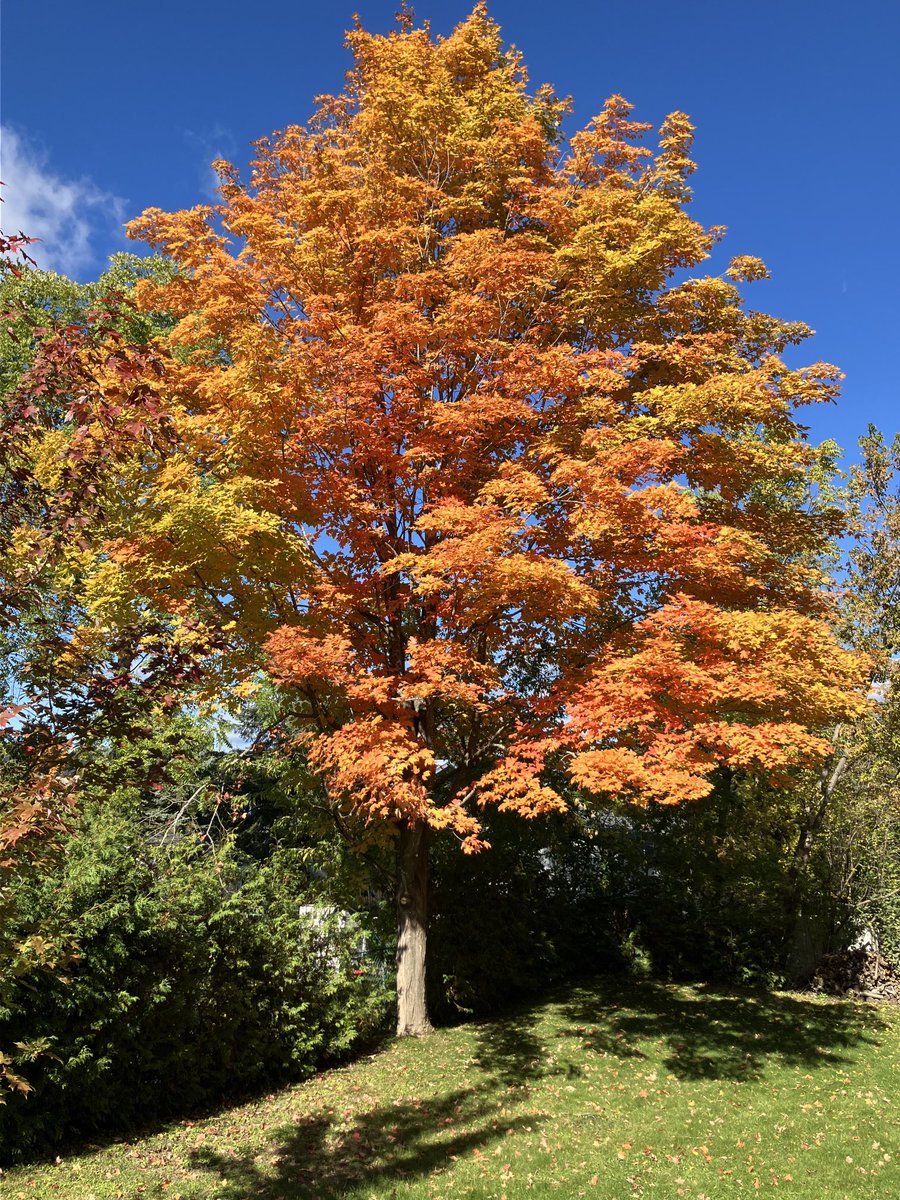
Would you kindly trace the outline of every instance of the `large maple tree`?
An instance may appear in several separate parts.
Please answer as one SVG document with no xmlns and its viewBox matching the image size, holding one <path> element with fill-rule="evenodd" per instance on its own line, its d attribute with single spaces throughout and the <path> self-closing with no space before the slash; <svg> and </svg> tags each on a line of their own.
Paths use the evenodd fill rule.
<svg viewBox="0 0 900 1200">
<path fill-rule="evenodd" d="M 82 564 L 86 602 L 99 637 L 129 595 L 190 628 L 205 620 L 228 632 L 233 653 L 217 656 L 220 689 L 263 669 L 289 693 L 307 726 L 307 755 L 339 804 L 395 832 L 398 859 L 398 1032 L 428 1030 L 424 990 L 428 839 L 435 830 L 480 850 L 479 811 L 488 803 L 530 818 L 565 807 L 573 795 L 678 803 L 706 794 L 718 766 L 779 773 L 819 761 L 830 749 L 816 731 L 859 707 L 860 667 L 833 638 L 817 560 L 835 520 L 809 498 L 819 452 L 807 442 L 796 408 L 834 397 L 840 376 L 831 366 L 788 367 L 782 353 L 809 330 L 745 308 L 738 285 L 766 274 L 760 261 L 742 256 L 716 277 L 696 272 L 722 234 L 688 216 L 691 127 L 683 113 L 666 118 L 653 151 L 642 144 L 648 130 L 619 96 L 567 143 L 560 126 L 568 107 L 547 88 L 529 91 L 524 66 L 481 5 L 445 39 L 405 15 L 387 37 L 351 30 L 353 65 L 341 96 L 321 98 L 313 119 L 261 141 L 249 181 L 220 161 L 221 203 L 176 213 L 148 210 L 130 230 L 176 261 L 181 272 L 168 283 L 140 285 L 140 303 L 178 319 L 149 383 L 158 438 L 142 441 L 143 417 L 116 419 L 135 439 L 133 462 L 116 461 L 120 512 L 94 565 Z M 82 419 L 79 455 L 111 436 Z"/>
</svg>

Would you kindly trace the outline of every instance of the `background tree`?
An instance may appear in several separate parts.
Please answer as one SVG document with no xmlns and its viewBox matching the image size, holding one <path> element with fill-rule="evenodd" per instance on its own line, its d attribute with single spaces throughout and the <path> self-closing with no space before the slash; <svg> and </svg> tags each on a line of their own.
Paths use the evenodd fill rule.
<svg viewBox="0 0 900 1200">
<path fill-rule="evenodd" d="M 84 285 L 36 268 L 23 249 L 33 238 L 0 238 L 0 308 L 5 316 L 0 331 L 0 655 L 3 697 L 0 731 L 0 1012 L 4 1012 L 25 978 L 41 978 L 73 956 L 72 934 L 44 907 L 21 912 L 23 890 L 53 879 L 74 820 L 74 811 L 95 755 L 110 735 L 132 736 L 169 705 L 166 695 L 188 665 L 160 625 L 144 618 L 118 624 L 82 654 L 71 634 L 86 620 L 78 559 L 88 550 L 87 532 L 104 519 L 98 480 L 104 473 L 104 462 L 79 463 L 78 396 L 90 356 L 121 363 L 129 358 L 117 347 L 128 344 L 132 355 L 167 323 L 165 317 L 138 312 L 124 300 L 137 278 L 170 278 L 173 269 L 157 260 L 117 254 L 98 281 Z M 13 1060 L 33 1059 L 47 1039 L 32 1037 L 27 1019 L 16 1026 L 17 1051 L 0 1060 L 0 1083 L 28 1086 L 12 1069 Z M 48 476 L 35 472 L 34 449 L 55 443 L 59 452 Z"/>
<path fill-rule="evenodd" d="M 101 703 L 113 681 L 125 682 L 128 645 L 139 653 L 140 637 L 121 622 L 88 660 L 77 654 L 70 635 L 83 621 L 78 554 L 86 553 L 88 529 L 105 520 L 101 481 L 110 463 L 81 454 L 80 444 L 90 431 L 79 427 L 80 393 L 94 387 L 92 369 L 102 361 L 118 378 L 120 392 L 127 392 L 143 345 L 166 327 L 167 319 L 158 313 L 138 313 L 126 298 L 139 278 L 170 279 L 172 264 L 119 253 L 96 282 L 82 284 L 25 265 L 0 277 L 0 301 L 6 316 L 0 335 L 0 402 L 3 414 L 0 429 L 0 647 L 9 702 L 24 702 L 30 723 L 43 723 L 46 729 L 32 740 L 73 736 L 76 722 L 93 724 L 112 717 L 111 705 Z M 94 407 L 89 418 L 101 435 L 127 420 L 108 387 L 108 404 L 102 416 Z M 42 476 L 35 468 L 34 450 L 49 445 L 57 447 L 52 469 Z M 123 712 L 123 694 L 117 690 L 117 707 Z M 143 651 L 150 639 L 144 630 Z"/>
<path fill-rule="evenodd" d="M 860 440 L 860 461 L 852 467 L 844 498 L 848 513 L 851 538 L 846 553 L 842 600 L 843 638 L 867 654 L 870 665 L 870 686 L 876 701 L 860 719 L 844 725 L 838 732 L 829 794 L 820 791 L 818 805 L 812 810 L 805 860 L 809 860 L 819 883 L 819 893 L 829 896 L 836 923 L 853 934 L 865 929 L 875 934 L 884 953 L 896 965 L 900 965 L 900 878 L 897 852 L 900 835 L 900 793 L 897 770 L 900 711 L 896 686 L 900 625 L 900 434 L 889 441 L 872 425 Z"/>
<path fill-rule="evenodd" d="M 743 308 L 737 283 L 765 275 L 758 259 L 736 259 L 723 277 L 693 276 L 720 235 L 688 217 L 691 127 L 682 113 L 665 119 L 655 153 L 640 144 L 647 130 L 618 96 L 564 149 L 560 125 L 567 107 L 545 87 L 529 94 L 524 67 L 481 5 L 446 39 L 404 17 L 388 37 L 350 31 L 354 63 L 344 95 L 324 99 L 312 120 L 261 141 L 249 184 L 220 162 L 222 204 L 168 215 L 151 209 L 131 228 L 179 265 L 175 279 L 137 288 L 141 305 L 176 319 L 150 374 L 139 364 L 141 406 L 164 415 L 165 437 L 148 438 L 145 414 L 92 423 L 122 376 L 108 360 L 83 389 L 79 462 L 106 455 L 133 430 L 133 449 L 118 455 L 102 554 L 81 565 L 87 619 L 71 639 L 89 646 L 139 597 L 180 633 L 205 629 L 220 637 L 210 686 L 239 696 L 263 670 L 285 690 L 311 766 L 325 777 L 335 804 L 382 829 L 398 848 L 398 1032 L 424 1033 L 428 841 L 437 830 L 473 852 L 485 844 L 478 813 L 487 805 L 529 818 L 566 809 L 569 793 L 677 803 L 706 795 L 718 766 L 777 775 L 821 760 L 829 744 L 814 731 L 858 710 L 861 667 L 832 636 L 815 558 L 838 523 L 834 512 L 808 503 L 808 475 L 820 458 L 795 418 L 797 406 L 834 397 L 839 376 L 830 366 L 788 369 L 780 354 L 808 330 Z M 50 438 L 34 449 L 37 474 L 51 475 L 62 447 Z"/>
<path fill-rule="evenodd" d="M 0 1006 L 6 1001 L 10 979 L 36 966 L 42 968 L 53 965 L 62 948 L 45 927 L 41 932 L 13 930 L 15 907 L 11 886 L 13 877 L 26 877 L 47 869 L 59 847 L 59 837 L 65 830 L 71 803 L 69 781 L 59 777 L 56 768 L 23 763 L 26 753 L 8 754 L 8 736 L 0 747 L 3 762 L 0 766 Z M 34 264 L 25 248 L 36 240 L 21 233 L 9 237 L 0 232 L 0 295 L 7 303 Z M 15 1068 L 20 1060 L 29 1060 L 44 1047 L 23 1036 L 12 1046 L 0 1051 L 0 1105 L 10 1089 L 26 1094 L 31 1087 Z M 1 333 L 3 356 L 0 360 L 0 379 L 4 392 L 9 381 L 15 377 L 15 349 L 19 343 L 14 326 L 19 314 L 13 305 L 5 315 L 5 327 Z M 27 705 L 5 704 L 0 715 L 0 732 L 27 716 Z M 27 753 L 35 748 L 20 736 L 18 745 Z M 7 685 L 10 681 L 8 652 L 5 657 Z M 4 496 L 4 511 L 8 510 L 9 495 Z M 4 647 L 8 649 L 10 638 L 5 638 Z M 6 492 L 10 481 L 3 479 Z M 9 759 L 20 759 L 14 766 Z"/>
</svg>

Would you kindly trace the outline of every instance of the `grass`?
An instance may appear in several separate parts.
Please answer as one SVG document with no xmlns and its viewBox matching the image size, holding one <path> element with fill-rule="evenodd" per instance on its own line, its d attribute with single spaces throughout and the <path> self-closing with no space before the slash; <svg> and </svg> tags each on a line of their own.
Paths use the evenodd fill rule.
<svg viewBox="0 0 900 1200">
<path fill-rule="evenodd" d="M 710 1200 L 767 1193 L 813 1200 L 894 1200 L 900 1193 L 896 1083 L 900 1078 L 900 1010 L 786 995 L 604 979 L 589 987 L 572 988 L 500 1020 L 441 1031 L 425 1041 L 401 1041 L 362 1061 L 209 1118 L 184 1121 L 137 1140 L 93 1148 L 55 1164 L 16 1169 L 0 1177 L 2 1200 L 103 1200 L 165 1197 L 169 1200 L 490 1200 L 653 1197 Z"/>
</svg>

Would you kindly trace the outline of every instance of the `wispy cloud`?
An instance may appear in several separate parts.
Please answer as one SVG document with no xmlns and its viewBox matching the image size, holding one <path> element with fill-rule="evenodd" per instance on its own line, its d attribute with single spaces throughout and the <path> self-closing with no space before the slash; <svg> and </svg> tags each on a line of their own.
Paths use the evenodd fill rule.
<svg viewBox="0 0 900 1200">
<path fill-rule="evenodd" d="M 202 195 L 207 202 L 218 203 L 221 198 L 218 191 L 219 178 L 211 165 L 215 160 L 223 159 L 233 162 L 237 149 L 234 136 L 228 127 L 218 124 L 204 132 L 186 129 L 184 133 L 185 144 L 199 157 L 198 182 Z"/>
<path fill-rule="evenodd" d="M 0 176 L 4 181 L 3 203 L 0 207 L 0 225 L 6 233 L 22 233 L 42 240 L 29 250 L 39 267 L 76 277 L 85 269 L 97 266 L 106 255 L 124 218 L 125 206 L 123 199 L 102 190 L 89 178 L 65 179 L 51 170 L 47 156 L 26 139 L 19 131 L 8 126 L 0 126 Z"/>
</svg>

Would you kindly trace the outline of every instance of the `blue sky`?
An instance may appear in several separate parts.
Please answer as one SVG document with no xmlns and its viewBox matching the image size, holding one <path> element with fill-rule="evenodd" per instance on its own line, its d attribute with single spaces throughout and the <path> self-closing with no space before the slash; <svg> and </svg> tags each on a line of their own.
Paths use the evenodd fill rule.
<svg viewBox="0 0 900 1200">
<path fill-rule="evenodd" d="M 754 254 L 764 259 L 775 277 L 750 291 L 752 306 L 808 322 L 818 333 L 802 356 L 836 362 L 847 374 L 843 402 L 809 414 L 813 438 L 833 437 L 850 451 L 870 420 L 892 435 L 900 426 L 897 350 L 900 327 L 900 5 L 891 0 L 829 1 L 647 0 L 640 6 L 567 0 L 493 0 L 489 8 L 508 39 L 523 51 L 534 85 L 547 81 L 574 98 L 573 129 L 595 115 L 607 95 L 618 91 L 636 104 L 638 116 L 658 123 L 669 110 L 684 109 L 697 125 L 694 215 L 705 222 L 729 226 L 723 255 Z M 84 0 L 4 0 L 2 36 L 2 177 L 6 183 L 2 227 L 42 234 L 38 262 L 86 280 L 99 273 L 108 254 L 125 246 L 121 223 L 149 206 L 175 209 L 210 200 L 210 160 L 221 155 L 244 167 L 255 139 L 309 115 L 314 94 L 339 90 L 349 62 L 342 35 L 356 9 L 369 29 L 385 30 L 398 0 L 294 0 L 275 7 L 220 0 Z M 468 1 L 422 0 L 415 13 L 446 33 L 468 12 Z"/>
</svg>

